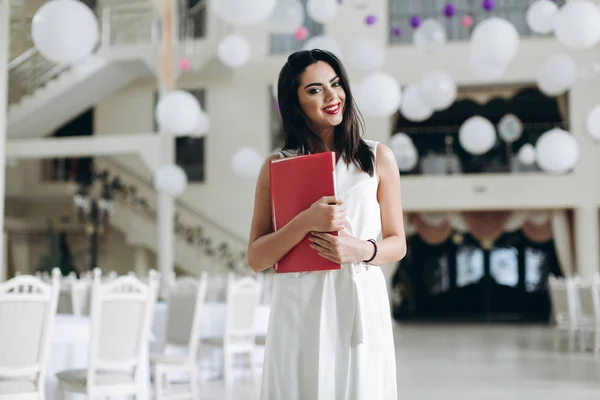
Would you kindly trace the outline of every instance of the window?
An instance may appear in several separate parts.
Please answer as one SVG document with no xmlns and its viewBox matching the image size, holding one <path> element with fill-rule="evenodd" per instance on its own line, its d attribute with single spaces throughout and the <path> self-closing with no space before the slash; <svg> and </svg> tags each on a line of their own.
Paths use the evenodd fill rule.
<svg viewBox="0 0 600 400">
<path fill-rule="evenodd" d="M 457 287 L 463 287 L 480 281 L 484 275 L 484 253 L 481 248 L 473 246 L 462 246 L 457 250 L 456 260 L 457 274 L 456 281 Z"/>
<path fill-rule="evenodd" d="M 437 19 L 445 25 L 448 41 L 459 40 L 466 40 L 470 37 L 471 29 L 462 26 L 461 17 L 465 15 L 472 15 L 475 25 L 484 19 L 493 16 L 505 19 L 514 24 L 521 36 L 530 36 L 534 35 L 526 23 L 526 15 L 529 5 L 536 0 L 506 0 L 498 1 L 494 10 L 489 12 L 482 9 L 480 0 L 453 0 L 457 10 L 456 16 L 452 18 L 444 17 L 442 11 L 447 0 L 389 0 L 388 5 L 389 24 L 390 28 L 389 39 L 389 44 L 411 44 L 413 31 L 408 22 L 411 16 L 420 16 L 422 20 L 429 18 Z M 400 37 L 394 36 L 392 32 L 392 27 L 400 27 L 403 33 Z M 561 7 L 566 0 L 559 0 L 555 2 Z"/>
<path fill-rule="evenodd" d="M 568 130 L 568 95 L 550 98 L 541 93 L 536 87 L 530 86 L 498 86 L 464 87 L 459 89 L 459 99 L 446 110 L 436 112 L 425 122 L 414 122 L 407 120 L 399 111 L 394 118 L 392 134 L 396 132 L 403 132 L 410 136 L 414 143 L 419 157 L 417 165 L 410 171 L 403 171 L 404 175 L 411 174 L 420 174 L 425 175 L 436 174 L 515 173 L 541 171 L 537 165 L 525 166 L 518 161 L 517 154 L 520 148 L 526 143 L 534 144 L 545 131 L 557 127 Z M 473 115 L 481 115 L 495 125 L 507 114 L 514 114 L 524 124 L 523 136 L 513 143 L 506 143 L 498 138 L 492 149 L 481 155 L 474 155 L 465 151 L 459 143 L 458 134 L 460 126 Z M 486 100 L 480 102 L 478 98 Z"/>
<path fill-rule="evenodd" d="M 527 292 L 533 292 L 539 289 L 540 286 L 545 278 L 546 270 L 545 272 L 544 264 L 546 260 L 546 253 L 542 250 L 529 247 L 525 248 L 525 288 Z"/>
<path fill-rule="evenodd" d="M 491 251 L 490 256 L 490 273 L 493 278 L 498 284 L 513 287 L 517 287 L 519 282 L 519 269 L 518 250 L 512 246 L 508 248 L 497 248 Z"/>
<path fill-rule="evenodd" d="M 305 17 L 303 25 L 307 28 L 308 32 L 307 38 L 303 40 L 299 40 L 295 38 L 294 34 L 270 34 L 270 50 L 271 54 L 280 54 L 291 53 L 302 49 L 304 44 L 313 37 L 323 34 L 323 25 L 319 24 L 311 19 L 306 12 L 306 6 L 307 0 L 300 0 L 304 6 L 305 12 Z"/>
<path fill-rule="evenodd" d="M 40 164 L 42 169 L 41 174 L 42 180 L 48 182 L 66 182 L 73 181 L 83 184 L 90 184 L 93 179 L 93 157 L 69 157 L 67 158 L 56 158 L 43 160 Z M 62 137 L 89 136 L 93 135 L 93 127 L 94 109 L 90 108 L 74 118 L 52 133 L 52 137 Z"/>
<path fill-rule="evenodd" d="M 183 168 L 187 175 L 188 181 L 198 183 L 205 181 L 205 137 L 177 137 L 175 146 L 176 156 L 176 164 Z M 205 89 L 192 89 L 187 91 L 197 98 L 203 110 L 206 110 L 205 105 Z M 155 108 L 158 100 L 158 92 L 155 92 Z M 155 120 L 154 120 L 154 130 L 159 131 Z"/>
</svg>

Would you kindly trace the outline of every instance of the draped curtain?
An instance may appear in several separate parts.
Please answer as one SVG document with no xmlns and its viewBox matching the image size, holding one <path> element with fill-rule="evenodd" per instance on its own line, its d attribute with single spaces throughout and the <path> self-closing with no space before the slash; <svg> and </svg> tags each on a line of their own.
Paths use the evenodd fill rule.
<svg viewBox="0 0 600 400">
<path fill-rule="evenodd" d="M 530 211 L 486 211 L 419 213 L 412 213 L 405 218 L 405 231 L 407 235 L 417 234 L 426 242 L 432 245 L 437 245 L 443 243 L 453 234 L 469 233 L 480 242 L 483 248 L 492 248 L 495 241 L 505 232 L 514 232 L 520 229 L 524 235 L 533 242 L 542 243 L 553 240 L 560 267 L 564 276 L 572 276 L 574 268 L 574 259 L 572 223 L 567 210 L 560 210 L 546 211 L 534 210 Z"/>
</svg>

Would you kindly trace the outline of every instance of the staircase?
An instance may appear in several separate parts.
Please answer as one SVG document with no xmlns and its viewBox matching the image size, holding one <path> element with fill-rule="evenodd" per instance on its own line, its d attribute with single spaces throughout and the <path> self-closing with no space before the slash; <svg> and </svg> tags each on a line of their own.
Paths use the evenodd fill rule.
<svg viewBox="0 0 600 400">
<path fill-rule="evenodd" d="M 92 56 L 73 66 L 56 65 L 44 59 L 33 46 L 9 62 L 9 104 L 7 116 L 7 132 L 9 137 L 29 138 L 46 136 L 75 117 L 134 80 L 145 77 L 152 78 L 157 55 L 159 23 L 151 2 L 147 2 L 102 7 L 98 12 L 101 29 L 101 40 L 97 50 Z M 195 37 L 205 21 L 195 17 L 204 12 L 205 2 L 200 2 L 197 6 L 183 14 L 180 20 L 180 47 L 188 57 L 193 57 L 195 69 L 200 68 L 215 56 L 215 38 Z M 30 19 L 22 17 L 10 24 L 13 37 L 30 37 Z M 13 1 L 12 17 L 25 15 L 17 8 L 24 7 L 25 1 Z M 17 43 L 21 46 L 27 45 L 30 41 L 22 40 Z M 10 50 L 14 54 L 19 51 L 14 48 Z"/>
<path fill-rule="evenodd" d="M 246 262 L 247 239 L 241 238 L 209 217 L 193 209 L 180 201 L 176 201 L 175 248 L 174 255 L 177 269 L 196 276 L 202 271 L 223 273 L 224 270 L 234 270 L 240 273 L 248 273 L 249 269 Z M 109 177 L 118 177 L 125 190 L 119 191 L 114 200 L 114 213 L 110 220 L 113 226 L 124 234 L 128 243 L 142 246 L 155 252 L 158 244 L 155 201 L 156 193 L 150 182 L 130 171 L 113 159 L 95 159 L 95 165 L 98 171 L 106 171 Z"/>
</svg>

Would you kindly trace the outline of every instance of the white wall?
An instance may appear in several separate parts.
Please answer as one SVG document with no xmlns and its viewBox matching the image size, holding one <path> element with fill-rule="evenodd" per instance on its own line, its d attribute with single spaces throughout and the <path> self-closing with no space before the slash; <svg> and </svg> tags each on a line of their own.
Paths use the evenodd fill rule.
<svg viewBox="0 0 600 400">
<path fill-rule="evenodd" d="M 180 81 L 180 88 L 206 88 L 206 108 L 211 118 L 211 131 L 207 141 L 206 157 L 207 179 L 204 184 L 193 184 L 183 198 L 186 203 L 199 206 L 205 213 L 212 215 L 239 235 L 246 236 L 250 221 L 255 183 L 240 179 L 233 175 L 229 167 L 231 156 L 240 147 L 253 146 L 266 155 L 269 150 L 269 100 L 268 85 L 275 82 L 285 57 L 269 57 L 232 72 L 228 71 L 199 76 L 187 75 Z M 590 86 L 588 82 L 581 82 L 572 91 L 570 101 L 573 132 L 579 139 L 582 146 L 582 160 L 574 174 L 557 177 L 545 175 L 482 175 L 451 177 L 403 177 L 403 191 L 404 205 L 407 210 L 422 210 L 472 208 L 557 208 L 577 205 L 591 190 L 593 196 L 600 194 L 596 185 L 590 183 L 591 175 L 595 169 L 597 146 L 583 132 L 583 122 L 586 112 L 597 99 L 597 89 Z M 154 81 L 145 81 L 132 84 L 99 104 L 96 110 L 96 133 L 101 134 L 148 131 L 152 128 Z M 469 46 L 465 43 L 451 43 L 438 55 L 423 55 L 410 46 L 394 46 L 389 49 L 384 70 L 393 75 L 404 85 L 418 79 L 428 67 L 445 68 L 463 85 L 481 84 L 472 79 L 466 68 L 466 56 Z M 524 39 L 518 57 L 511 65 L 501 81 L 505 83 L 522 82 L 530 85 L 544 60 L 554 52 L 563 50 L 555 42 L 545 39 Z M 385 142 L 391 133 L 391 120 L 366 118 L 366 137 Z M 129 157 L 125 162 L 142 172 L 146 170 L 139 160 Z"/>
</svg>

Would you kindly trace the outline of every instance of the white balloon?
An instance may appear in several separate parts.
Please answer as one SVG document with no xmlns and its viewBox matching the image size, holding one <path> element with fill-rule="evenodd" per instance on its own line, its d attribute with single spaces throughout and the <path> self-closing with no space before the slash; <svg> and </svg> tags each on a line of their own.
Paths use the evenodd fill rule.
<svg viewBox="0 0 600 400">
<path fill-rule="evenodd" d="M 403 116 L 407 119 L 414 122 L 421 122 L 426 120 L 431 117 L 434 111 L 432 107 L 422 98 L 418 84 L 410 84 L 406 89 L 401 103 L 400 110 Z"/>
<path fill-rule="evenodd" d="M 533 32 L 540 34 L 548 34 L 552 32 L 554 28 L 554 21 L 559 9 L 557 4 L 550 0 L 537 0 L 530 5 L 527 11 L 526 18 L 528 25 Z"/>
<path fill-rule="evenodd" d="M 527 166 L 534 164 L 536 159 L 536 151 L 534 146 L 530 143 L 526 143 L 520 148 L 518 152 L 517 157 L 520 163 Z"/>
<path fill-rule="evenodd" d="M 473 116 L 464 122 L 459 129 L 459 143 L 467 152 L 476 155 L 484 154 L 489 151 L 493 147 L 496 142 L 496 134 L 494 126 L 490 121 L 480 116 Z"/>
<path fill-rule="evenodd" d="M 418 162 L 418 152 L 410 137 L 404 133 L 400 132 L 393 135 L 388 142 L 388 144 L 394 155 L 400 171 L 409 171 L 415 168 Z"/>
<path fill-rule="evenodd" d="M 428 53 L 433 53 L 439 51 L 446 44 L 447 38 L 446 32 L 442 23 L 437 20 L 429 18 L 422 22 L 420 26 L 415 31 L 413 35 L 413 42 L 416 47 Z"/>
<path fill-rule="evenodd" d="M 184 91 L 179 90 L 171 92 L 160 98 L 157 105 L 155 113 L 156 120 L 160 131 L 177 136 L 191 135 L 195 132 L 198 126 L 202 111 L 198 100 L 191 93 Z"/>
<path fill-rule="evenodd" d="M 263 156 L 256 149 L 249 147 L 245 147 L 236 151 L 232 157 L 231 168 L 236 175 L 245 178 L 254 178 L 258 177 L 263 161 Z"/>
<path fill-rule="evenodd" d="M 424 101 L 437 111 L 444 110 L 455 102 L 457 94 L 457 85 L 448 72 L 440 70 L 428 72 L 424 75 L 419 84 L 420 94 Z"/>
<path fill-rule="evenodd" d="M 350 42 L 345 52 L 346 56 L 345 61 L 348 69 L 364 73 L 371 73 L 380 70 L 384 63 L 385 59 L 386 48 L 382 42 L 373 38 L 361 36 L 361 37 L 356 38 Z"/>
<path fill-rule="evenodd" d="M 306 5 L 307 13 L 311 19 L 317 22 L 322 24 L 326 24 L 332 21 L 336 17 L 338 10 L 339 4 L 338 6 L 337 0 L 308 0 Z"/>
<path fill-rule="evenodd" d="M 468 62 L 468 70 L 472 73 L 474 77 L 486 81 L 493 81 L 499 79 L 504 73 L 506 69 L 506 64 L 503 63 L 497 64 L 486 62 L 472 51 L 469 55 Z"/>
<path fill-rule="evenodd" d="M 92 53 L 98 41 L 99 32 L 96 18 L 92 10 L 83 3 L 75 0 L 53 0 L 43 4 L 34 15 L 31 24 L 31 34 L 34 45 L 44 58 L 58 64 L 71 64 L 83 59 Z"/>
<path fill-rule="evenodd" d="M 600 9 L 590 1 L 582 0 L 580 1 L 568 1 L 559 11 L 555 18 L 554 25 L 554 32 L 559 42 L 572 49 L 588 49 L 600 42 Z"/>
<path fill-rule="evenodd" d="M 405 146 L 414 146 L 414 144 L 410 136 L 403 132 L 395 132 L 390 138 L 388 142 L 388 144 L 392 150 L 396 146 L 402 147 Z"/>
<path fill-rule="evenodd" d="M 179 166 L 175 164 L 167 165 L 160 168 L 154 173 L 153 181 L 155 189 L 161 193 L 165 193 L 173 197 L 178 197 L 184 193 L 188 184 L 187 176 L 184 170 Z"/>
<path fill-rule="evenodd" d="M 218 55 L 220 60 L 226 65 L 230 67 L 235 68 L 242 66 L 249 60 L 251 51 L 250 44 L 248 40 L 244 36 L 237 34 L 231 34 L 220 40 L 218 47 Z"/>
<path fill-rule="evenodd" d="M 202 110 L 201 110 L 196 126 L 194 130 L 190 135 L 190 136 L 195 137 L 201 137 L 206 136 L 206 135 L 210 129 L 210 119 L 207 113 Z"/>
<path fill-rule="evenodd" d="M 506 142 L 511 143 L 517 140 L 522 136 L 523 130 L 523 125 L 519 118 L 513 114 L 505 114 L 501 119 L 498 124 L 498 133 L 501 138 Z"/>
<path fill-rule="evenodd" d="M 476 56 L 486 63 L 494 65 L 505 65 L 514 59 L 518 52 L 520 39 L 519 33 L 512 23 L 504 19 L 496 17 L 492 17 L 482 21 L 474 28 L 471 38 L 471 47 Z"/>
<path fill-rule="evenodd" d="M 540 136 L 536 143 L 537 162 L 540 167 L 545 171 L 553 173 L 565 173 L 575 167 L 579 157 L 579 149 L 577 141 L 570 133 L 558 128 L 555 128 L 546 132 Z"/>
<path fill-rule="evenodd" d="M 341 47 L 338 42 L 334 39 L 328 36 L 318 35 L 313 37 L 306 42 L 303 47 L 304 50 L 311 50 L 316 49 L 325 50 L 331 52 L 339 58 L 343 57 Z"/>
<path fill-rule="evenodd" d="M 270 32 L 281 34 L 293 34 L 303 24 L 305 16 L 303 4 L 298 0 L 278 0 L 275 8 L 268 20 L 268 28 Z"/>
<path fill-rule="evenodd" d="M 538 88 L 545 94 L 549 96 L 557 96 L 562 94 L 571 89 L 578 77 L 578 68 L 577 64 L 570 55 L 563 53 L 559 53 L 551 56 L 542 67 L 538 75 L 537 82 Z"/>
<path fill-rule="evenodd" d="M 589 134 L 595 139 L 600 139 L 600 104 L 594 107 L 589 113 L 586 120 L 586 127 Z"/>
<path fill-rule="evenodd" d="M 369 75 L 361 82 L 353 88 L 354 97 L 360 112 L 369 117 L 388 117 L 394 114 L 398 110 L 402 97 L 401 89 L 397 81 L 390 75 L 383 73 L 374 73 Z"/>
<path fill-rule="evenodd" d="M 255 24 L 265 20 L 269 17 L 274 10 L 276 5 L 276 0 L 254 0 L 250 1 L 246 0 L 211 0 L 212 7 L 216 14 L 232 25 L 239 25 L 239 26 Z"/>
</svg>

